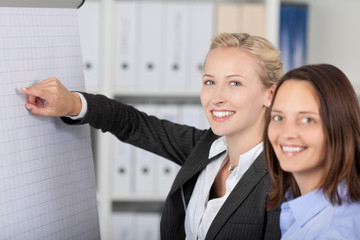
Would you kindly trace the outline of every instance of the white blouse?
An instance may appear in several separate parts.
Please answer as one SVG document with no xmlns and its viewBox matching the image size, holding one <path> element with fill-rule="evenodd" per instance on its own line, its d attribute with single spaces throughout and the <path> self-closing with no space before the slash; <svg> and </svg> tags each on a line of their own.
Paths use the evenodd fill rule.
<svg viewBox="0 0 360 240">
<path fill-rule="evenodd" d="M 209 194 L 215 178 L 222 167 L 226 164 L 228 160 L 225 156 L 228 154 L 227 147 L 227 142 L 225 137 L 222 137 L 213 142 L 209 154 L 209 159 L 225 150 L 225 152 L 216 159 L 207 165 L 207 167 L 200 173 L 195 186 L 186 211 L 185 222 L 185 231 L 187 240 L 201 239 L 205 239 L 206 235 L 211 224 L 221 207 L 224 203 L 231 192 L 244 174 L 263 150 L 263 142 L 260 143 L 239 157 L 238 165 L 230 175 L 226 181 L 226 191 L 225 195 L 219 198 L 214 198 L 209 201 Z"/>
</svg>

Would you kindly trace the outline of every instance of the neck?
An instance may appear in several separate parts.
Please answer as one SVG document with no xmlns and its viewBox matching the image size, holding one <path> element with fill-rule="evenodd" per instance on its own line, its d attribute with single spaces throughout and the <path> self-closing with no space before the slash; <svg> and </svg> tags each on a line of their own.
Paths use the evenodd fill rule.
<svg viewBox="0 0 360 240">
<path fill-rule="evenodd" d="M 231 158 L 236 155 L 238 157 L 242 154 L 248 151 L 261 142 L 263 138 L 264 124 L 264 114 L 261 114 L 258 119 L 257 122 L 241 130 L 225 136 L 227 141 L 229 153 L 230 153 L 230 158 Z"/>
<path fill-rule="evenodd" d="M 320 187 L 321 178 L 318 177 L 305 175 L 293 174 L 297 184 L 298 184 L 300 191 L 301 195 L 304 195 Z"/>
<path fill-rule="evenodd" d="M 229 162 L 234 165 L 237 165 L 240 155 L 244 154 L 257 145 L 262 141 L 262 134 L 255 134 L 253 135 L 248 137 L 230 136 L 226 136 L 227 143 L 228 147 Z"/>
</svg>

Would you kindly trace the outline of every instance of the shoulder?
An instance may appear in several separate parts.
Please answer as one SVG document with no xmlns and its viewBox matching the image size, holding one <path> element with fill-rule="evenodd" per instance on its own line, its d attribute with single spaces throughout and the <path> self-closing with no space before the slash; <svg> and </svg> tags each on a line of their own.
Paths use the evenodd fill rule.
<svg viewBox="0 0 360 240">
<path fill-rule="evenodd" d="M 360 202 L 352 202 L 350 203 L 344 203 L 340 205 L 333 206 L 334 212 L 333 210 L 333 215 L 330 223 L 328 227 L 321 232 L 318 239 L 357 239 L 360 235 L 360 223 L 359 219 L 360 213 Z"/>
<path fill-rule="evenodd" d="M 322 231 L 315 239 L 320 240 L 337 240 L 341 239 L 352 240 L 357 240 L 359 235 L 359 233 L 353 230 L 347 228 L 343 229 L 339 228 L 335 228 L 331 229 L 326 229 L 326 231 Z"/>
<path fill-rule="evenodd" d="M 360 234 L 360 223 L 359 219 L 360 213 L 360 202 L 345 202 L 340 205 L 338 205 L 334 206 L 334 211 L 333 220 L 331 224 L 331 225 L 335 226 L 339 225 L 341 226 L 347 224 L 345 225 L 350 225 L 349 227 L 354 224 L 356 223 L 356 225 L 359 229 L 358 230 Z"/>
</svg>

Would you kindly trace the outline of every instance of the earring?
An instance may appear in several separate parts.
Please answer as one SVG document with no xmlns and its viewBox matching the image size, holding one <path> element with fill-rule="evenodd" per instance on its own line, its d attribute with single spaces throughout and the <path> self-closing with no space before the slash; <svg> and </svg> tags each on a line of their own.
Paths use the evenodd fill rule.
<svg viewBox="0 0 360 240">
<path fill-rule="evenodd" d="M 268 102 L 268 106 L 272 105 L 271 104 L 271 102 Z"/>
</svg>

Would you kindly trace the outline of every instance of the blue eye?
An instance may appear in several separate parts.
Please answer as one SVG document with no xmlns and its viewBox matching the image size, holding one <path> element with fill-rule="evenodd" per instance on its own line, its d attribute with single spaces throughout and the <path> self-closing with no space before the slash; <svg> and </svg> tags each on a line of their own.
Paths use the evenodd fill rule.
<svg viewBox="0 0 360 240">
<path fill-rule="evenodd" d="M 215 84 L 214 81 L 210 80 L 206 80 L 205 82 L 204 80 L 204 85 L 211 85 Z"/>
<path fill-rule="evenodd" d="M 229 84 L 232 86 L 239 86 L 242 84 L 239 82 L 233 81 Z"/>
<path fill-rule="evenodd" d="M 273 115 L 271 119 L 274 121 L 281 121 L 282 119 L 282 117 L 278 115 L 274 115 L 274 117 Z"/>
</svg>

